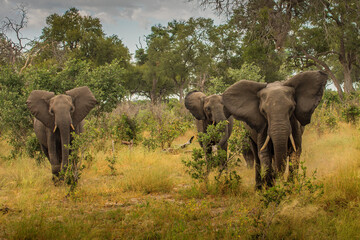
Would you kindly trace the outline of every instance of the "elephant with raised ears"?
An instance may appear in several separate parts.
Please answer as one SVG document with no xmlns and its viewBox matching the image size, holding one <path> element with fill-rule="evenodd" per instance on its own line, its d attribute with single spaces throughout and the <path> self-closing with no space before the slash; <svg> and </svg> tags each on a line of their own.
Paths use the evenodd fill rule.
<svg viewBox="0 0 360 240">
<path fill-rule="evenodd" d="M 260 189 L 265 182 L 269 186 L 273 185 L 275 174 L 285 172 L 287 157 L 291 157 L 289 167 L 290 177 L 291 179 L 299 168 L 299 160 L 302 148 L 302 134 L 305 126 L 310 122 L 312 114 L 321 100 L 328 76 L 323 71 L 307 71 L 296 75 L 286 81 L 270 83 L 262 83 L 245 80 L 240 81 L 227 88 L 223 94 L 223 101 L 226 108 L 236 119 L 244 121 L 249 127 L 251 134 L 251 145 L 254 157 L 255 157 L 256 185 Z M 265 172 L 263 180 L 261 171 Z"/>
<path fill-rule="evenodd" d="M 222 100 L 222 96 L 218 95 L 213 95 L 207 96 L 203 93 L 198 91 L 192 91 L 187 94 L 185 98 L 185 106 L 196 119 L 196 124 L 198 132 L 205 133 L 207 132 L 207 127 L 210 125 L 215 125 L 222 121 L 228 121 L 228 123 L 225 127 L 223 136 L 220 141 L 215 143 L 211 143 L 211 146 L 204 146 L 200 141 L 200 145 L 204 148 L 206 152 L 210 153 L 212 150 L 212 146 L 216 146 L 226 151 L 228 144 L 227 142 L 231 134 L 233 126 L 233 117 L 228 113 L 224 107 Z"/>
<path fill-rule="evenodd" d="M 78 134 L 82 131 L 83 119 L 97 103 L 96 99 L 88 87 L 84 86 L 85 87 L 79 87 L 68 91 L 64 94 L 56 95 L 52 92 L 40 90 L 35 90 L 31 92 L 26 102 L 29 109 L 35 117 L 34 122 L 34 130 L 43 151 L 50 162 L 53 175 L 59 176 L 59 172 L 63 169 L 66 170 L 69 156 L 69 144 L 71 144 L 71 132 L 74 131 Z"/>
</svg>

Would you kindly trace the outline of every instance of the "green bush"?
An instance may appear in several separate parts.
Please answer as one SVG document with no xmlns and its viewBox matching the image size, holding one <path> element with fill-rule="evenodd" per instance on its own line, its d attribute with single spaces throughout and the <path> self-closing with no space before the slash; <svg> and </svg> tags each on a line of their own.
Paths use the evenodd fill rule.
<svg viewBox="0 0 360 240">
<path fill-rule="evenodd" d="M 236 159 L 230 154 L 228 158 L 226 151 L 219 149 L 215 152 L 210 149 L 205 149 L 205 147 L 200 149 L 193 149 L 192 158 L 191 160 L 182 160 L 182 161 L 186 168 L 186 172 L 194 179 L 200 182 L 204 182 L 209 190 L 210 189 L 209 178 L 210 174 L 214 173 L 215 186 L 217 191 L 223 193 L 236 189 L 240 186 L 241 180 L 240 176 L 233 170 L 236 165 L 238 160 Z M 226 121 L 222 121 L 215 126 L 213 125 L 209 125 L 206 133 L 199 133 L 198 139 L 202 142 L 203 146 L 211 146 L 211 143 L 220 141 L 224 133 L 223 131 L 227 123 Z"/>
<path fill-rule="evenodd" d="M 360 115 L 360 107 L 358 105 L 352 104 L 347 104 L 343 109 L 341 115 L 342 113 L 342 117 L 346 122 L 354 124 L 357 122 Z"/>
<path fill-rule="evenodd" d="M 140 126 L 136 120 L 136 118 L 132 119 L 125 114 L 120 115 L 122 116 L 117 116 L 113 118 L 112 134 L 115 140 L 120 141 L 122 140 L 127 141 L 131 141 L 136 142 L 141 139 L 141 130 Z"/>
<path fill-rule="evenodd" d="M 247 130 L 242 122 L 235 120 L 234 119 L 234 123 L 232 132 L 230 137 L 228 141 L 229 147 L 229 151 L 233 154 L 240 155 L 244 152 L 250 150 L 250 140 L 249 131 Z"/>
<path fill-rule="evenodd" d="M 319 135 L 323 134 L 326 131 L 333 132 L 337 131 L 338 127 L 339 127 L 338 124 L 340 120 L 339 116 L 338 111 L 341 105 L 339 104 L 329 104 L 323 103 L 320 108 L 317 109 L 314 113 L 311 120 L 311 125 L 310 125 L 318 134 Z"/>
<path fill-rule="evenodd" d="M 23 152 L 24 148 L 23 147 L 26 143 L 28 134 L 32 128 L 32 123 L 30 115 L 25 103 L 28 96 L 28 92 L 26 88 L 25 79 L 22 75 L 18 75 L 14 70 L 6 66 L 0 66 L 0 131 L 2 135 L 6 137 L 8 141 L 13 148 L 12 152 L 12 156 Z"/>
<path fill-rule="evenodd" d="M 151 106 L 150 110 L 144 110 L 140 112 L 138 117 L 139 121 L 143 123 L 143 129 L 149 131 L 150 135 L 148 138 L 144 139 L 144 143 L 149 149 L 153 149 L 157 146 L 159 146 L 163 149 L 166 147 L 171 147 L 172 142 L 178 137 L 182 134 L 190 127 L 190 123 L 177 116 L 163 105 L 154 105 L 156 106 Z"/>
<path fill-rule="evenodd" d="M 260 192 L 259 193 L 261 197 L 261 201 L 265 204 L 265 207 L 269 207 L 270 203 L 274 203 L 278 205 L 292 194 L 296 194 L 303 197 L 308 196 L 313 199 L 321 196 L 324 192 L 324 187 L 322 183 L 317 183 L 316 180 L 317 180 L 316 175 L 316 170 L 313 172 L 311 177 L 307 177 L 307 169 L 304 165 L 304 161 L 300 162 L 300 167 L 302 171 L 296 175 L 294 180 L 286 182 L 282 181 L 278 178 L 276 179 L 276 183 L 273 187 L 267 188 Z M 305 195 L 306 192 L 311 194 Z"/>
<path fill-rule="evenodd" d="M 28 156 L 35 159 L 38 164 L 39 164 L 44 161 L 46 157 L 42 150 L 41 149 L 40 144 L 34 132 L 27 137 L 26 145 L 25 146 L 26 152 Z"/>
</svg>

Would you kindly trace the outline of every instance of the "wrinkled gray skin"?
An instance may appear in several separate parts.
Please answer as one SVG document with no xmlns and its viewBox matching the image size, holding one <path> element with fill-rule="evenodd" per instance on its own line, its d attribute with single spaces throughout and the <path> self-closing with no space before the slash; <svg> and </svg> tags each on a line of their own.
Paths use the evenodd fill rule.
<svg viewBox="0 0 360 240">
<path fill-rule="evenodd" d="M 322 97 L 327 79 L 327 75 L 323 72 L 319 71 L 307 71 L 299 74 L 283 82 L 276 82 L 267 84 L 244 80 L 239 81 L 228 88 L 223 94 L 223 101 L 226 108 L 236 119 L 244 121 L 250 128 L 251 146 L 255 160 L 256 182 L 256 187 L 261 188 L 264 182 L 269 186 L 273 186 L 275 174 L 285 172 L 287 156 L 292 164 L 289 165 L 290 179 L 292 179 L 299 167 L 299 160 L 302 148 L 302 134 L 304 130 L 304 126 L 310 123 L 311 116 Z M 264 179 L 261 178 L 261 167 L 265 172 Z M 291 142 L 291 135 L 293 136 L 295 148 Z M 267 145 L 265 143 L 268 135 L 270 139 Z"/>
<path fill-rule="evenodd" d="M 229 113 L 225 112 L 224 106 L 222 102 L 222 97 L 219 95 L 214 95 L 206 96 L 203 92 L 193 91 L 186 95 L 185 100 L 185 106 L 196 119 L 196 124 L 198 132 L 206 133 L 208 126 L 212 124 L 216 124 L 215 125 L 221 121 L 227 120 L 229 122 L 224 130 L 224 135 L 219 143 L 214 143 L 210 146 L 204 146 L 200 141 L 200 144 L 208 153 L 212 151 L 212 146 L 215 145 L 220 148 L 226 151 L 228 146 L 227 140 L 228 140 L 231 134 L 233 126 L 233 117 Z"/>
<path fill-rule="evenodd" d="M 82 131 L 83 123 L 82 121 L 92 108 L 96 105 L 97 101 L 88 87 L 85 86 L 73 89 L 66 92 L 66 94 L 56 95 L 52 92 L 37 90 L 32 91 L 27 100 L 27 105 L 32 114 L 35 116 L 34 123 L 34 130 L 43 151 L 50 162 L 53 175 L 59 177 L 59 173 L 62 169 L 66 170 L 69 154 L 69 150 L 66 146 L 71 143 L 71 132 L 75 130 L 78 135 Z"/>
</svg>

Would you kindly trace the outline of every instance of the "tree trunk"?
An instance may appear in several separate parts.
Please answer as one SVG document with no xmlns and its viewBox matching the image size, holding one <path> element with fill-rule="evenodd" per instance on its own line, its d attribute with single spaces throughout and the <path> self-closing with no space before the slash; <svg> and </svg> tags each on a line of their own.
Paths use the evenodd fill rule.
<svg viewBox="0 0 360 240">
<path fill-rule="evenodd" d="M 152 83 L 152 88 L 150 94 L 151 101 L 152 105 L 155 105 L 157 102 L 156 90 L 157 86 L 157 82 L 158 82 L 156 77 L 154 77 Z"/>
<path fill-rule="evenodd" d="M 206 91 L 205 90 L 206 74 L 207 73 L 202 73 L 201 75 L 200 73 L 199 80 L 200 80 L 199 83 L 199 90 L 202 92 Z"/>
<path fill-rule="evenodd" d="M 344 77 L 344 91 L 347 93 L 355 92 L 355 89 L 354 89 L 352 80 L 351 75 L 351 67 L 349 65 L 351 64 L 342 63 L 343 67 Z"/>
<path fill-rule="evenodd" d="M 185 83 L 183 82 L 181 82 L 179 88 L 179 97 L 180 103 L 183 103 L 184 95 L 184 87 Z"/>
</svg>

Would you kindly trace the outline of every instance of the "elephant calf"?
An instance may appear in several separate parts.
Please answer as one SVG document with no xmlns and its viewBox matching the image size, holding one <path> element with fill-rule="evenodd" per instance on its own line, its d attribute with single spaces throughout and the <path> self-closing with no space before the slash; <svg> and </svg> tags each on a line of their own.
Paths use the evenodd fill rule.
<svg viewBox="0 0 360 240">
<path fill-rule="evenodd" d="M 82 130 L 82 121 L 89 112 L 97 103 L 97 101 L 88 87 L 85 86 L 66 91 L 66 94 L 56 95 L 52 92 L 37 90 L 32 91 L 27 100 L 27 105 L 32 114 L 35 116 L 34 123 L 34 130 L 43 151 L 48 159 L 49 159 L 54 176 L 58 176 L 61 169 L 66 170 L 69 154 L 69 148 L 67 147 L 71 142 L 71 131 L 75 131 L 78 135 Z"/>
<path fill-rule="evenodd" d="M 222 102 L 222 96 L 218 95 L 213 95 L 207 96 L 203 93 L 198 91 L 192 91 L 187 94 L 185 98 L 185 106 L 196 119 L 196 124 L 198 132 L 206 133 L 209 125 L 213 124 L 215 125 L 221 121 L 229 121 L 224 130 L 224 135 L 218 143 L 214 143 L 210 146 L 204 146 L 200 141 L 200 145 L 208 152 L 212 152 L 212 146 L 216 145 L 217 146 L 226 151 L 227 151 L 228 144 L 227 142 L 231 134 L 233 126 L 233 119 L 231 115 L 227 113 Z"/>
</svg>

